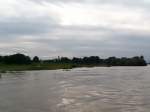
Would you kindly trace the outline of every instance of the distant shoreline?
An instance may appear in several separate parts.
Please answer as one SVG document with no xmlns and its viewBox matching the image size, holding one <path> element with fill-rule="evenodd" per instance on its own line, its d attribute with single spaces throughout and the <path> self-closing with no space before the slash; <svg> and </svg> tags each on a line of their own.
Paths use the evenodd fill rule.
<svg viewBox="0 0 150 112">
<path fill-rule="evenodd" d="M 44 70 L 52 70 L 67 69 L 65 70 L 70 69 L 76 68 L 87 67 L 89 68 L 94 67 L 114 67 L 116 66 L 104 65 L 80 65 L 66 64 L 39 64 L 41 65 L 37 64 L 33 64 L 31 65 L 0 65 L 0 73 L 4 73 L 10 71 L 29 71 Z M 119 66 L 122 67 L 137 67 L 135 66 Z"/>
<path fill-rule="evenodd" d="M 79 57 L 74 57 L 71 59 L 67 57 L 59 57 L 58 55 L 58 58 L 45 60 L 39 59 L 38 55 L 32 58 L 23 54 L 17 53 L 17 54 L 2 56 L 0 56 L 0 72 L 11 71 L 17 71 L 34 70 L 48 70 L 65 69 L 70 69 L 78 67 L 103 67 L 120 66 L 147 66 L 147 64 L 144 58 L 144 56 L 137 56 L 129 58 L 125 57 L 119 58 L 114 57 L 110 57 L 105 59 L 103 59 L 98 56 L 93 56 L 78 58 Z"/>
<path fill-rule="evenodd" d="M 51 70 L 66 69 L 70 69 L 82 67 L 109 67 L 111 66 L 103 65 L 80 65 L 66 64 L 38 64 L 24 65 L 10 65 L 2 64 L 4 65 L 0 65 L 0 72 L 15 71 L 27 71 L 42 70 Z"/>
</svg>

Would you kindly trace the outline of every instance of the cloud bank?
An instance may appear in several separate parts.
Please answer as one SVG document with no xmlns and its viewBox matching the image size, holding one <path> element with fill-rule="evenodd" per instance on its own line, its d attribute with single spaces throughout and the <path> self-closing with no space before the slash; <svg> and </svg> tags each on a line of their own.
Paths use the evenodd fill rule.
<svg viewBox="0 0 150 112">
<path fill-rule="evenodd" d="M 127 56 L 144 55 L 148 60 L 150 56 L 149 47 L 150 49 L 150 18 L 149 14 L 150 8 L 150 0 L 85 0 L 5 0 L 1 1 L 0 2 L 0 54 L 8 54 L 20 52 L 21 53 L 25 53 L 31 56 L 37 55 L 42 58 L 62 56 L 66 56 L 70 57 L 75 56 L 84 56 L 97 55 L 101 57 L 116 56 L 120 57 L 123 56 Z"/>
</svg>

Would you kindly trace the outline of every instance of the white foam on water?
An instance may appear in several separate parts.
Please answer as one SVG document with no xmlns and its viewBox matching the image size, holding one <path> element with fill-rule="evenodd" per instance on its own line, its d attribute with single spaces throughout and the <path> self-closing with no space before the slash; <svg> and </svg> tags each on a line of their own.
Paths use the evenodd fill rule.
<svg viewBox="0 0 150 112">
<path fill-rule="evenodd" d="M 61 103 L 56 106 L 62 106 L 69 105 L 75 102 L 75 99 L 71 99 L 63 98 Z"/>
</svg>

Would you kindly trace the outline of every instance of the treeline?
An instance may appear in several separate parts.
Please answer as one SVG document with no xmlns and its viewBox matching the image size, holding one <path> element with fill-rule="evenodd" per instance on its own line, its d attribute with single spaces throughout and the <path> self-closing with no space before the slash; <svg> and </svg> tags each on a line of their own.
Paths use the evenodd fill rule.
<svg viewBox="0 0 150 112">
<path fill-rule="evenodd" d="M 23 54 L 18 53 L 18 54 L 9 55 L 5 56 L 0 56 L 0 63 L 3 64 L 30 64 L 34 62 L 40 62 L 39 58 L 36 56 L 32 59 L 30 57 Z"/>
<path fill-rule="evenodd" d="M 59 57 L 55 59 L 44 60 L 40 60 L 38 56 L 35 56 L 32 60 L 30 57 L 23 54 L 18 54 L 20 53 L 6 56 L 0 56 L 0 63 L 3 64 L 30 64 L 34 63 L 45 64 L 43 63 L 48 64 L 61 64 L 65 63 L 77 65 L 77 66 L 80 65 L 95 65 L 100 66 L 98 65 L 113 66 L 145 66 L 147 65 L 146 61 L 145 61 L 143 56 L 137 56 L 130 58 L 123 57 L 123 58 L 110 57 L 106 59 L 102 59 L 98 56 L 94 56 L 86 57 L 81 58 L 75 57 L 71 59 L 66 57 Z"/>
<path fill-rule="evenodd" d="M 110 57 L 106 59 L 101 59 L 100 57 L 96 56 L 89 56 L 91 57 L 87 57 L 79 58 L 75 57 L 71 59 L 67 58 L 68 57 L 63 57 L 51 60 L 46 60 L 43 62 L 50 63 L 70 63 L 80 65 L 97 65 L 112 66 L 146 66 L 147 64 L 143 56 L 136 56 L 131 58 L 121 57 L 123 58 Z"/>
</svg>

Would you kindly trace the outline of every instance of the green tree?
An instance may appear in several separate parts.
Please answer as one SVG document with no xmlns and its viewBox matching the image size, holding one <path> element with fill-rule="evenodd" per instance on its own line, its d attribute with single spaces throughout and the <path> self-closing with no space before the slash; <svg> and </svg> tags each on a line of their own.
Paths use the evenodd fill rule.
<svg viewBox="0 0 150 112">
<path fill-rule="evenodd" d="M 3 60 L 4 58 L 4 63 L 9 64 L 30 64 L 31 62 L 31 60 L 29 56 L 25 56 L 24 54 L 17 53 L 19 54 L 10 55 L 8 56 L 4 56 Z"/>
<path fill-rule="evenodd" d="M 33 58 L 33 62 L 37 63 L 41 61 L 40 60 L 38 56 L 36 56 Z"/>
</svg>

